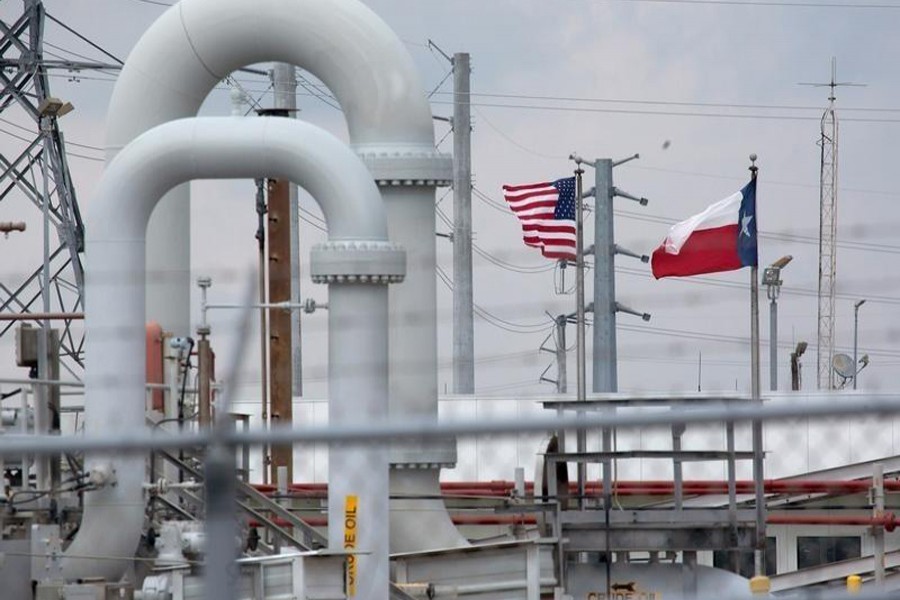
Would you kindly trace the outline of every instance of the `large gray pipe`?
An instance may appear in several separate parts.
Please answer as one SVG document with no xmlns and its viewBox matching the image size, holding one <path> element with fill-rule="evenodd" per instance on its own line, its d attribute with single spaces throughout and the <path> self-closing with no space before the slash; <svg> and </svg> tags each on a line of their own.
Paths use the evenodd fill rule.
<svg viewBox="0 0 900 600">
<path fill-rule="evenodd" d="M 294 64 L 313 73 L 334 93 L 346 115 L 351 144 L 364 161 L 380 188 L 386 205 L 391 239 L 403 245 L 410 257 L 405 284 L 390 289 L 390 415 L 437 419 L 437 361 L 434 188 L 451 179 L 450 161 L 435 153 L 431 113 L 412 59 L 397 36 L 377 15 L 355 0 L 183 0 L 160 17 L 135 46 L 118 79 L 110 104 L 106 146 L 109 159 L 141 132 L 172 119 L 194 116 L 213 87 L 235 69 L 255 62 L 276 61 Z M 148 232 L 148 268 L 154 275 L 147 297 L 147 314 L 172 332 L 188 332 L 190 284 L 188 188 L 183 187 L 168 194 L 154 214 Z M 397 553 L 467 544 L 452 524 L 441 500 L 409 500 L 392 505 L 391 549 Z M 443 444 L 421 442 L 393 450 L 392 493 L 439 499 L 439 468 L 455 464 L 455 442 L 449 439 Z"/>
<path fill-rule="evenodd" d="M 245 119 L 232 117 L 178 120 L 152 129 L 128 145 L 108 166 L 86 214 L 87 258 L 91 266 L 86 275 L 86 352 L 91 365 L 86 374 L 86 436 L 144 428 L 145 337 L 144 328 L 146 225 L 160 198 L 175 186 L 199 178 L 286 178 L 302 186 L 319 202 L 329 227 L 329 241 L 314 248 L 311 269 L 314 280 L 329 284 L 329 356 L 330 422 L 338 426 L 382 419 L 388 410 L 387 283 L 403 280 L 404 252 L 387 241 L 387 221 L 380 194 L 363 162 L 337 138 L 308 124 L 289 119 Z M 94 480 L 104 484 L 100 490 L 86 493 L 82 526 L 66 553 L 63 570 L 67 579 L 101 576 L 113 581 L 120 579 L 136 548 L 144 519 L 144 458 L 139 455 L 89 455 L 85 467 Z M 361 598 L 386 598 L 388 586 L 388 451 L 377 447 L 367 448 L 365 454 L 338 447 L 329 452 L 329 515 L 343 515 L 345 499 L 352 494 L 358 501 L 357 547 L 360 551 L 357 586 Z M 336 526 L 330 533 L 330 546 L 343 549 L 343 530 Z M 350 472 L 361 474 L 351 480 L 337 475 Z M 97 557 L 120 557 L 124 560 L 93 560 Z"/>
</svg>

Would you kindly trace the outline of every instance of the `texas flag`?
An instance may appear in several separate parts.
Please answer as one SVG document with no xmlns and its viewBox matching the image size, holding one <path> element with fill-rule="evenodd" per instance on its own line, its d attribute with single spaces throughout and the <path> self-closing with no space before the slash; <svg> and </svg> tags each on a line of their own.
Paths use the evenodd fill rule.
<svg viewBox="0 0 900 600">
<path fill-rule="evenodd" d="M 734 270 L 749 266 L 757 266 L 756 182 L 755 177 L 740 191 L 710 206 L 702 212 L 672 226 L 663 242 L 652 254 L 652 272 L 655 278 L 674 276 L 687 276 Z"/>
</svg>

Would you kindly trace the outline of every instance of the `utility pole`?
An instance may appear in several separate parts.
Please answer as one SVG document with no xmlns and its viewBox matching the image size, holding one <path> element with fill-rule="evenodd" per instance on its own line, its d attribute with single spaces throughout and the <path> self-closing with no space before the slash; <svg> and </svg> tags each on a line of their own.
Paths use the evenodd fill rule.
<svg viewBox="0 0 900 600">
<path fill-rule="evenodd" d="M 269 303 L 289 302 L 291 297 L 290 220 L 289 182 L 283 179 L 269 179 L 268 184 L 268 265 Z M 269 329 L 270 419 L 274 426 L 289 426 L 293 423 L 291 375 L 292 341 L 291 314 L 300 311 L 270 310 L 269 315 Z M 282 484 L 278 477 L 281 467 L 286 470 L 287 484 L 293 481 L 293 446 L 289 444 L 272 445 L 270 479 L 273 483 Z"/>
<path fill-rule="evenodd" d="M 617 363 L 616 312 L 624 312 L 639 316 L 646 322 L 651 315 L 630 309 L 616 301 L 615 286 L 615 254 L 636 258 L 647 264 L 649 257 L 632 252 L 617 245 L 614 238 L 613 199 L 617 196 L 633 200 L 646 207 L 648 199 L 636 197 L 615 187 L 613 181 L 613 168 L 640 157 L 635 155 L 620 161 L 614 161 L 610 159 L 596 159 L 592 164 L 595 170 L 594 196 L 595 200 L 594 223 L 594 275 L 593 298 L 594 316 L 593 341 L 593 393 L 617 392 Z"/>
<path fill-rule="evenodd" d="M 613 181 L 613 161 L 609 159 L 599 159 L 594 162 L 595 173 L 594 250 L 594 284 L 593 289 L 594 303 L 593 354 L 593 380 L 592 387 L 594 392 L 617 392 L 617 359 L 614 258 L 615 251 L 614 234 L 613 201 L 614 190 Z"/>
<path fill-rule="evenodd" d="M 455 53 L 452 60 L 454 80 L 454 110 L 452 123 L 454 144 L 453 157 L 454 222 L 453 241 L 453 274 L 454 278 L 453 295 L 453 385 L 455 394 L 474 394 L 474 343 L 473 310 L 472 243 L 471 192 L 471 125 L 470 102 L 470 58 L 468 53 Z"/>
<path fill-rule="evenodd" d="M 268 277 L 268 304 L 289 303 L 292 299 L 292 241 L 290 183 L 287 179 L 268 179 L 267 184 L 267 243 L 266 250 Z M 268 312 L 269 402 L 269 418 L 273 425 L 288 427 L 293 423 L 292 368 L 293 351 L 292 346 L 293 339 L 292 314 L 300 311 L 272 310 Z M 281 484 L 278 473 L 286 473 L 288 483 L 293 482 L 293 446 L 289 444 L 272 445 L 269 476 L 272 483 Z M 290 117 L 290 111 L 283 107 L 259 111 L 261 116 L 284 118 Z"/>
<path fill-rule="evenodd" d="M 640 157 L 636 154 L 623 160 L 599 159 L 585 162 L 595 168 L 595 183 L 593 194 L 595 199 L 593 252 L 594 256 L 594 298 L 592 305 L 594 314 L 592 388 L 595 393 L 606 393 L 617 392 L 617 367 L 616 312 L 624 312 L 640 316 L 645 321 L 649 321 L 651 315 L 636 311 L 616 301 L 615 288 L 615 254 L 621 254 L 637 258 L 646 264 L 650 257 L 632 252 L 615 244 L 613 203 L 614 197 L 619 196 L 636 201 L 644 207 L 649 203 L 647 199 L 634 196 L 616 188 L 613 182 L 613 168 Z M 601 432 L 601 445 L 606 457 L 602 460 L 603 503 L 605 526 L 609 529 L 612 498 L 612 462 L 610 458 L 614 429 L 605 426 Z M 607 537 L 607 586 L 611 580 L 610 564 L 611 560 L 611 549 Z"/>
</svg>

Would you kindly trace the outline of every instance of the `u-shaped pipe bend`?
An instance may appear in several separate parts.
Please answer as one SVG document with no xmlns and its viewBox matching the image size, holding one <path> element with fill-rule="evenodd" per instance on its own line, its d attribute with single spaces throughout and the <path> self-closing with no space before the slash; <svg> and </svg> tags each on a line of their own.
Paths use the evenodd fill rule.
<svg viewBox="0 0 900 600">
<path fill-rule="evenodd" d="M 159 200 L 174 186 L 196 179 L 227 179 L 269 177 L 289 179 L 306 189 L 321 206 L 329 231 L 329 241 L 313 250 L 313 279 L 330 285 L 329 339 L 342 321 L 365 320 L 353 333 L 356 343 L 336 345 L 330 352 L 330 364 L 365 365 L 362 369 L 329 369 L 332 404 L 344 411 L 333 415 L 337 421 L 359 415 L 386 415 L 388 410 L 387 284 L 404 279 L 405 251 L 388 241 L 386 214 L 379 191 L 363 161 L 341 141 L 317 127 L 291 119 L 194 118 L 172 121 L 146 132 L 124 148 L 108 166 L 86 213 L 88 271 L 85 279 L 87 354 L 85 434 L 98 436 L 111 431 L 139 430 L 145 426 L 145 374 L 144 347 L 146 230 L 150 215 Z M 85 469 L 111 483 L 86 495 L 81 528 L 65 554 L 63 569 L 66 579 L 101 576 L 113 581 L 120 579 L 139 541 L 144 517 L 144 457 L 137 455 L 90 455 Z M 359 494 L 378 498 L 381 522 L 387 522 L 388 466 L 386 453 L 377 457 L 367 478 L 372 487 Z M 388 560 L 387 536 L 375 531 L 385 541 L 380 553 Z M 98 561 L 81 557 L 121 557 Z"/>
</svg>

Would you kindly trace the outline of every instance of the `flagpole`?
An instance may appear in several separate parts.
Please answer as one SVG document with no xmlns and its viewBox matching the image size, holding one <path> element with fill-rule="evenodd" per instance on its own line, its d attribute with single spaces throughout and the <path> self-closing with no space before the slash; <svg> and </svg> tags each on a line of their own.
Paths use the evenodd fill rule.
<svg viewBox="0 0 900 600">
<path fill-rule="evenodd" d="M 581 166 L 582 160 L 578 155 L 571 155 L 576 164 L 575 174 L 576 180 L 576 344 L 577 366 L 577 401 L 582 402 L 586 400 L 585 361 L 584 261 L 583 242 L 583 189 L 582 176 L 584 172 Z M 577 468 L 578 504 L 580 509 L 585 509 L 586 479 L 586 462 L 578 461 Z M 586 450 L 586 433 L 585 429 L 578 429 L 576 437 L 576 447 L 578 454 L 584 454 Z"/>
<path fill-rule="evenodd" d="M 765 576 L 766 525 L 766 512 L 764 486 L 764 455 L 762 421 L 754 420 L 752 424 L 753 469 L 756 509 L 756 534 L 754 558 L 754 576 Z M 754 264 L 751 269 L 751 398 L 754 404 L 760 406 L 762 402 L 760 394 L 760 354 L 758 265 Z M 757 158 L 756 154 L 750 154 L 751 181 L 756 181 L 758 169 L 755 163 Z M 758 206 L 755 215 L 757 228 L 758 228 Z"/>
</svg>

